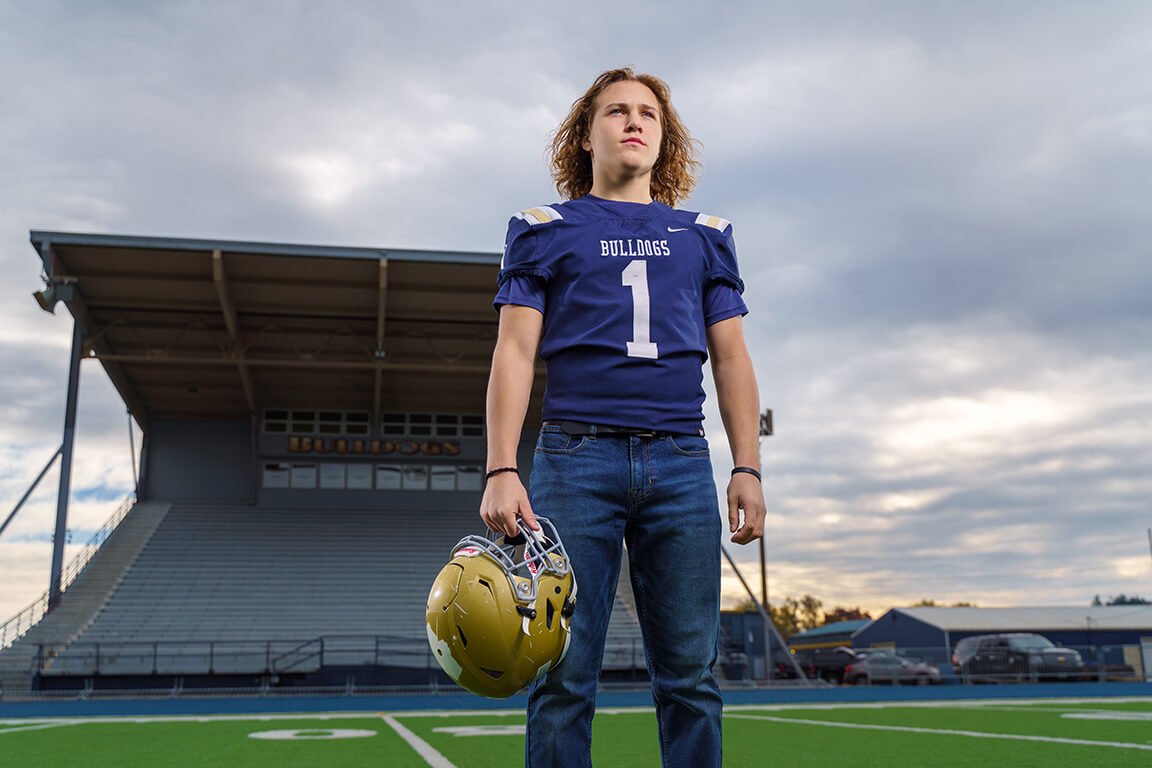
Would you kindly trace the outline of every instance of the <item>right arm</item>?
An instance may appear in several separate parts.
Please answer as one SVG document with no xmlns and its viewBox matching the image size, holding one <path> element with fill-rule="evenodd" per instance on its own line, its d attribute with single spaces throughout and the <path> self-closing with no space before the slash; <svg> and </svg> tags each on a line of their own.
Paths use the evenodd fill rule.
<svg viewBox="0 0 1152 768">
<path fill-rule="evenodd" d="M 517 452 L 533 385 L 536 358 L 543 328 L 543 316 L 536 309 L 515 305 L 503 305 L 500 310 L 498 335 L 493 357 L 486 402 L 487 438 L 487 470 L 517 465 Z M 512 536 L 518 533 L 517 517 L 534 530 L 540 530 L 523 484 L 517 473 L 505 472 L 494 476 L 486 482 L 481 502 L 480 516 L 490 530 Z"/>
</svg>

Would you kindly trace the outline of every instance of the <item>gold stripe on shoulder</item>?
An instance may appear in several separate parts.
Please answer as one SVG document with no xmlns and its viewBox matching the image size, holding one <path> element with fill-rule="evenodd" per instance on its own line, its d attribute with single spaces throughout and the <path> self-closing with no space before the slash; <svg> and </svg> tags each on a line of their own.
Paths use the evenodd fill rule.
<svg viewBox="0 0 1152 768">
<path fill-rule="evenodd" d="M 695 220 L 697 224 L 714 228 L 722 232 L 726 230 L 730 225 L 730 221 L 721 217 L 702 213 L 700 213 Z"/>
<path fill-rule="evenodd" d="M 559 212 L 553 208 L 548 206 L 540 206 L 521 211 L 516 214 L 516 217 L 526 221 L 529 225 L 536 225 L 549 223 L 563 218 Z"/>
</svg>

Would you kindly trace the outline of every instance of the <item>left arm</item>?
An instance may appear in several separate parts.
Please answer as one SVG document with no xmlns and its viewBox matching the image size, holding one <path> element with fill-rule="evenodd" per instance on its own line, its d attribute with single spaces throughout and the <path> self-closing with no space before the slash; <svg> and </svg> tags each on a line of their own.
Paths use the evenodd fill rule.
<svg viewBox="0 0 1152 768">
<path fill-rule="evenodd" d="M 743 333 L 743 317 L 737 316 L 713 324 L 707 328 L 707 339 L 720 412 L 731 449 L 734 466 L 745 466 L 760 469 L 759 442 L 760 404 L 755 372 Z M 746 544 L 763 536 L 766 507 L 761 483 L 751 474 L 738 473 L 731 478 L 727 490 L 728 516 L 733 543 Z"/>
</svg>

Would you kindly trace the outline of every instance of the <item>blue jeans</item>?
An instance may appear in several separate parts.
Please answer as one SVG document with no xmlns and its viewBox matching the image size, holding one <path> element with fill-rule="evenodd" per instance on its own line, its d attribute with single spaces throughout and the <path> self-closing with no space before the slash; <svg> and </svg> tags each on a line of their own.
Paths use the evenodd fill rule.
<svg viewBox="0 0 1152 768">
<path fill-rule="evenodd" d="M 530 689 L 525 764 L 531 768 L 590 767 L 591 727 L 607 629 L 621 564 L 622 541 L 628 545 L 630 572 L 653 690 L 664 767 L 718 768 L 721 764 L 721 696 L 713 674 L 719 638 L 721 520 L 706 438 L 694 436 L 645 437 L 618 435 L 569 436 L 558 427 L 545 425 L 539 435 L 533 465 L 530 494 L 533 511 L 552 520 L 569 554 L 578 588 L 576 609 L 571 621 L 571 643 L 565 660 Z"/>
</svg>

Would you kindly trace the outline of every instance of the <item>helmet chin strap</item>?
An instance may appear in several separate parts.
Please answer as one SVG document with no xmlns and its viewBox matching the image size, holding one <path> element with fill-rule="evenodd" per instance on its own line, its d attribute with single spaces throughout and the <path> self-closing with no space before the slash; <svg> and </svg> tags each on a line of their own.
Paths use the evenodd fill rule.
<svg viewBox="0 0 1152 768">
<path fill-rule="evenodd" d="M 530 621 L 536 618 L 537 614 L 537 609 L 521 605 L 516 606 L 517 611 L 522 617 L 522 630 L 524 634 L 530 636 L 529 625 Z"/>
</svg>

